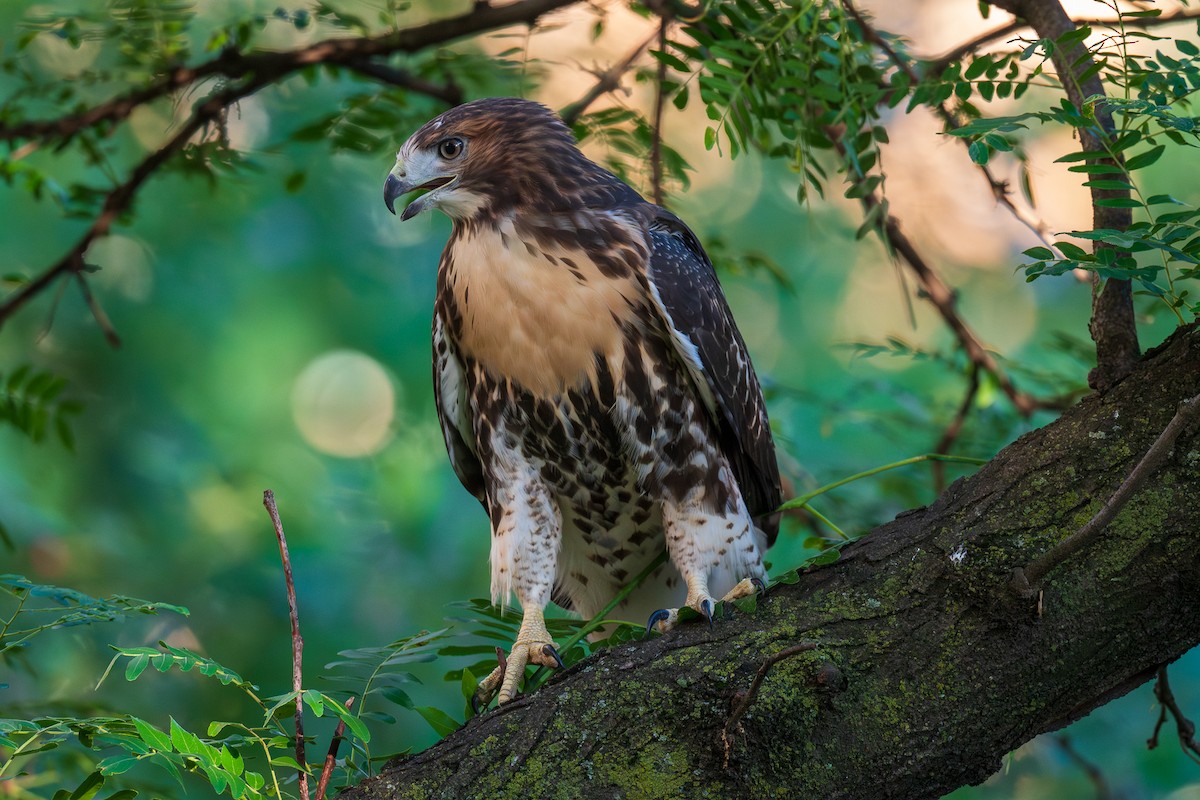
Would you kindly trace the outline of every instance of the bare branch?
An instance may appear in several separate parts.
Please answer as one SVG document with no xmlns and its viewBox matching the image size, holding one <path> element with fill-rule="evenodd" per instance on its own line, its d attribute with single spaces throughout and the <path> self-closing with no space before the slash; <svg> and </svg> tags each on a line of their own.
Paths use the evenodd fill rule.
<svg viewBox="0 0 1200 800">
<path fill-rule="evenodd" d="M 933 452 L 940 454 L 948 454 L 950 449 L 961 433 L 967 417 L 974 406 L 974 402 L 979 388 L 979 366 L 973 363 L 969 371 L 967 389 L 955 415 L 936 445 Z M 945 462 L 938 460 L 933 460 L 932 465 L 935 492 L 939 494 L 945 489 Z"/>
<path fill-rule="evenodd" d="M 481 32 L 517 24 L 532 24 L 545 14 L 576 3 L 581 0 L 523 0 L 508 5 L 494 6 L 478 1 L 469 12 L 416 27 L 373 36 L 327 39 L 295 50 L 246 54 L 230 47 L 213 59 L 193 67 L 176 67 L 157 81 L 77 114 L 71 114 L 52 120 L 28 121 L 11 125 L 0 125 L 0 142 L 38 138 L 61 139 L 103 122 L 118 122 L 127 118 L 135 108 L 208 78 L 217 76 L 233 79 L 269 74 L 275 78 L 271 83 L 301 69 L 318 64 L 342 65 L 353 68 L 364 60 L 401 52 L 409 53 Z M 415 86 L 407 86 L 415 91 L 421 91 Z"/>
<path fill-rule="evenodd" d="M 1140 354 L 1130 281 L 1109 278 L 1100 290 L 1094 290 L 1089 329 L 1096 346 L 1097 365 L 1088 377 L 1093 389 L 1104 390 L 1129 373 Z M 1069 101 L 1079 110 L 1091 107 L 1095 125 L 1076 128 L 1084 151 L 1112 153 L 1110 146 L 1115 127 L 1111 111 L 1104 102 L 1087 102 L 1089 98 L 1103 98 L 1107 95 L 1099 72 L 1091 70 L 1095 63 L 1091 54 L 1080 40 L 1054 47 L 1050 55 Z M 1026 21 L 1040 37 L 1057 41 L 1077 27 L 1057 0 L 989 0 L 992 4 L 1010 11 Z M 1108 189 L 1092 186 L 1093 228 L 1123 231 L 1132 223 L 1131 208 L 1100 204 L 1104 201 L 1129 201 L 1129 189 Z M 1122 157 L 1118 154 L 1100 159 L 1089 159 L 1088 163 L 1119 166 Z M 1097 242 L 1097 249 L 1111 248 L 1103 243 Z"/>
<path fill-rule="evenodd" d="M 63 275 L 83 270 L 83 255 L 93 241 L 108 235 L 114 222 L 131 207 L 134 197 L 146 180 L 189 142 L 190 138 L 210 124 L 219 121 L 229 106 L 307 66 L 332 63 L 362 72 L 384 70 L 369 59 L 398 52 L 412 52 L 464 36 L 514 24 L 534 24 L 541 16 L 580 0 L 523 0 L 500 7 L 479 2 L 466 14 L 379 36 L 325 40 L 296 50 L 245 55 L 231 49 L 195 68 L 175 68 L 159 81 L 81 113 L 46 121 L 32 121 L 10 126 L 0 125 L 0 140 L 16 140 L 40 137 L 47 140 L 68 139 L 87 127 L 123 120 L 137 107 L 208 77 L 219 76 L 238 80 L 197 105 L 191 115 L 170 140 L 136 166 L 126 181 L 109 192 L 95 221 L 64 256 L 0 303 L 0 329 L 9 317 Z M 450 101 L 454 88 L 413 80 L 406 85 L 414 91 L 431 90 L 439 100 Z M 101 313 L 96 318 L 107 334 L 111 327 Z M 388 78 L 397 79 L 399 71 L 389 71 Z M 381 72 L 373 77 L 386 81 Z M 95 314 L 100 306 L 90 304 Z"/>
<path fill-rule="evenodd" d="M 608 69 L 597 74 L 597 82 L 578 100 L 560 110 L 560 116 L 566 124 L 571 125 L 597 100 L 604 95 L 620 88 L 620 79 L 629 71 L 650 45 L 659 38 L 658 30 L 632 49 L 626 57 Z"/>
<path fill-rule="evenodd" d="M 264 495 L 264 503 L 274 527 L 283 565 L 290 620 L 293 656 L 292 661 L 293 690 L 296 694 L 295 703 L 295 744 L 296 760 L 299 766 L 298 773 L 300 796 L 301 800 L 309 800 L 310 796 L 308 782 L 303 727 L 302 670 L 303 638 L 299 630 L 298 609 L 288 547 L 272 490 L 265 490 Z"/>
<path fill-rule="evenodd" d="M 460 105 L 465 100 L 461 88 L 451 81 L 441 84 L 421 78 L 401 69 L 382 63 L 365 59 L 346 61 L 347 68 L 380 82 L 402 88 L 440 100 L 450 106 Z"/>
<path fill-rule="evenodd" d="M 1026 21 L 1019 19 L 1014 19 L 962 43 L 939 56 L 921 59 L 928 74 L 940 74 L 945 68 L 984 47 L 1029 27 Z M 1155 17 L 1133 17 L 1122 20 L 1103 18 L 1081 18 L 1073 20 L 1076 27 L 1089 26 L 1094 28 L 1124 26 L 1125 28 L 1146 29 L 1191 20 L 1200 19 L 1200 8 L 1180 8 L 1172 12 Z"/>
<path fill-rule="evenodd" d="M 1095 789 L 1097 800 L 1111 800 L 1113 793 L 1103 773 L 1098 766 L 1082 755 L 1074 746 L 1070 738 L 1065 735 L 1058 735 L 1054 740 L 1071 761 L 1083 771 Z"/>
<path fill-rule="evenodd" d="M 1169 684 L 1167 667 L 1163 666 L 1159 669 L 1154 689 L 1155 696 L 1160 704 L 1160 715 L 1151 738 L 1147 743 L 1150 750 L 1157 746 L 1159 733 L 1169 711 L 1176 723 L 1177 733 L 1181 748 L 1189 758 L 1200 763 L 1200 746 L 1195 739 L 1196 725 L 1184 715 L 1175 698 Z"/>
<path fill-rule="evenodd" d="M 344 719 L 339 719 L 329 746 L 318 784 L 316 795 L 316 800 L 324 800 L 329 780 L 330 780 L 344 734 L 346 725 Z M 351 697 L 346 700 L 344 706 L 348 711 L 355 701 L 355 697 Z"/>
<path fill-rule="evenodd" d="M 763 681 L 772 667 L 785 659 L 801 653 L 815 650 L 819 645 L 814 642 L 805 642 L 782 649 L 764 660 L 747 690 L 734 695 L 735 703 L 722 729 L 720 737 L 724 753 L 724 765 L 728 767 L 734 739 L 734 733 L 739 729 L 739 719 L 743 716 L 755 699 Z"/>
</svg>

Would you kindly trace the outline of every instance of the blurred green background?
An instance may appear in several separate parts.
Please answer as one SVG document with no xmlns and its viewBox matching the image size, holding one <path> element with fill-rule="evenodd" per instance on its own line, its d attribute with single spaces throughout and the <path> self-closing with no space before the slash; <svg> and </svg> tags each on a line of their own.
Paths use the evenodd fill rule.
<svg viewBox="0 0 1200 800">
<path fill-rule="evenodd" d="M 289 627 L 279 557 L 261 492 L 274 489 L 289 539 L 305 643 L 306 684 L 320 686 L 321 667 L 340 650 L 376 645 L 443 624 L 449 602 L 488 595 L 487 517 L 452 475 L 437 427 L 430 381 L 429 330 L 437 257 L 450 229 L 448 219 L 429 214 L 402 225 L 380 202 L 391 153 L 331 153 L 325 142 L 290 143 L 287 135 L 364 85 L 324 79 L 311 89 L 293 82 L 254 97 L 229 124 L 255 168 L 208 182 L 176 175 L 153 178 L 138 198 L 135 222 L 93 247 L 87 259 L 102 268 L 91 283 L 125 344 L 109 348 L 73 284 L 30 305 L 0 334 L 0 373 L 27 362 L 69 378 L 68 396 L 86 406 L 76 420 L 74 453 L 57 442 L 36 445 L 10 428 L 0 428 L 0 517 L 14 546 L 0 552 L 0 570 L 102 596 L 117 593 L 185 605 L 192 613 L 46 635 L 29 655 L 28 667 L 0 677 L 3 715 L 51 703 L 78 708 L 115 707 L 165 725 L 168 713 L 193 728 L 251 713 L 239 694 L 186 674 L 146 675 L 133 685 L 114 678 L 92 691 L 111 654 L 106 646 L 168 643 L 200 650 L 275 694 L 290 687 Z M 722 280 L 765 383 L 785 474 L 798 492 L 865 469 L 932 450 L 966 390 L 966 369 L 949 336 L 873 240 L 856 241 L 857 211 L 849 202 L 798 207 L 795 176 L 782 165 L 749 156 L 717 164 L 700 143 L 703 128 L 684 121 L 667 130 L 669 139 L 696 167 L 696 183 L 669 203 L 707 242 L 719 237 L 730 256 L 752 250 L 780 265 L 788 286 L 764 270 L 727 270 Z M 1000 352 L 1021 386 L 1045 394 L 1084 386 L 1088 288 L 1068 277 L 1026 284 L 1013 269 L 1030 240 L 1016 236 L 981 262 L 954 256 L 954 229 L 923 239 L 959 295 L 963 313 Z M 1169 725 L 1157 751 L 1144 748 L 1158 713 L 1148 684 L 1066 730 L 1072 747 L 1101 768 L 1116 797 L 1200 799 L 1200 768 L 1179 752 Z M 57 260 L 87 225 L 63 218 L 53 203 L 10 188 L 0 191 L 0 249 L 4 273 L 34 273 Z M 1094 797 L 1097 789 L 1054 737 L 1043 737 L 1019 749 L 987 785 L 954 792 L 955 799 Z M 858 534 L 936 496 L 932 471 L 925 464 L 846 486 L 817 506 L 849 533 Z M 986 385 L 953 452 L 984 458 L 1053 415 L 1020 420 L 999 392 Z M 1168 191 L 1194 203 L 1198 166 L 1181 152 L 1147 172 L 1148 193 Z M 437 737 L 418 716 L 393 709 L 399 724 L 377 727 L 374 752 L 424 747 Z M 171 108 L 157 106 L 117 134 L 123 156 L 136 160 L 158 138 Z M 440 679 L 452 664 L 427 665 L 413 698 L 462 716 L 458 686 Z M 778 573 L 811 554 L 808 522 L 792 519 L 769 557 Z M 1171 671 L 1180 705 L 1200 716 L 1200 656 L 1193 652 Z M 65 184 L 87 168 L 68 157 L 37 151 L 27 159 Z M 943 213 L 918 190 L 893 201 L 898 216 Z M 915 356 L 863 355 L 854 344 L 885 345 L 890 335 L 921 351 Z M 1147 306 L 1143 345 L 1161 341 L 1173 323 Z M 544 87 L 531 93 L 552 102 L 575 91 L 557 85 L 549 56 Z M 24 8 L 0 6 L 0 37 L 17 30 Z M 417 120 L 441 109 L 416 98 L 406 112 Z M 212 21 L 236 12 L 217 3 L 205 5 Z M 388 148 L 397 148 L 411 130 L 397 130 Z M 40 68 L 55 70 L 56 50 Z M 17 85 L 4 75 L 0 95 Z"/>
</svg>

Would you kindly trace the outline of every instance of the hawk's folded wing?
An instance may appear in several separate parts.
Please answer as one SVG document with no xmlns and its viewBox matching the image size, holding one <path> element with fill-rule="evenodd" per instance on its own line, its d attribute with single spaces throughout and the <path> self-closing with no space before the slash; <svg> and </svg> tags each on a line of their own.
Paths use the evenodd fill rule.
<svg viewBox="0 0 1200 800">
<path fill-rule="evenodd" d="M 778 528 L 778 517 L 772 514 L 782 501 L 778 465 L 761 390 L 746 347 L 720 287 L 714 268 L 693 232 L 671 213 L 654 206 L 649 229 L 652 250 L 647 272 L 651 290 L 673 338 L 676 349 L 686 363 L 700 393 L 716 421 L 722 450 L 730 463 L 750 513 L 772 543 Z"/>
</svg>

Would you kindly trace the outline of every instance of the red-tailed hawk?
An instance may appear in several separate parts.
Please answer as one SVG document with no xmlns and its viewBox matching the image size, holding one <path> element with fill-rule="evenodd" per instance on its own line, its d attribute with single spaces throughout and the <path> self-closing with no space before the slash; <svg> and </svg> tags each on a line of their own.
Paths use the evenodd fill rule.
<svg viewBox="0 0 1200 800">
<path fill-rule="evenodd" d="M 776 535 L 781 494 L 775 451 L 760 386 L 709 259 L 688 226 L 582 155 L 566 125 L 541 104 L 500 97 L 456 106 L 423 126 L 403 143 L 383 193 L 390 211 L 401 194 L 427 190 L 403 210 L 402 220 L 436 207 L 453 219 L 452 231 L 440 261 L 433 321 L 434 383 L 440 420 L 451 462 L 463 485 L 482 502 L 491 519 L 492 600 L 503 602 L 516 593 L 524 619 L 505 671 L 500 667 L 480 685 L 477 700 L 506 702 L 516 694 L 527 663 L 561 665 L 542 617 L 551 598 L 589 618 L 666 548 L 671 558 L 628 599 L 624 613 L 653 612 L 650 625 L 673 626 L 683 577 L 687 604 L 711 620 L 715 595 L 750 593 L 765 577 L 762 555 Z"/>
</svg>

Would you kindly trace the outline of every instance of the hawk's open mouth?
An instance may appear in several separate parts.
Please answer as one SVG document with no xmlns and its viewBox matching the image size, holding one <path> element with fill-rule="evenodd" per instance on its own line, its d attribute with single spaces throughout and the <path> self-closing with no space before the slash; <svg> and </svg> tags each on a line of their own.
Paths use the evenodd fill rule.
<svg viewBox="0 0 1200 800">
<path fill-rule="evenodd" d="M 415 187 L 414 191 L 417 190 L 427 190 L 431 191 L 447 184 L 451 182 L 454 178 L 453 176 L 441 176 L 433 179 L 419 186 Z"/>
</svg>

